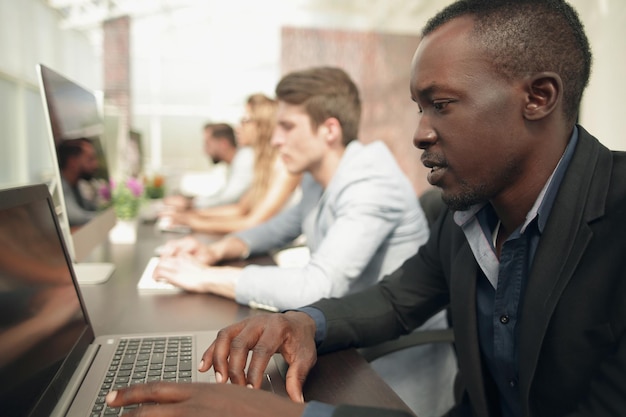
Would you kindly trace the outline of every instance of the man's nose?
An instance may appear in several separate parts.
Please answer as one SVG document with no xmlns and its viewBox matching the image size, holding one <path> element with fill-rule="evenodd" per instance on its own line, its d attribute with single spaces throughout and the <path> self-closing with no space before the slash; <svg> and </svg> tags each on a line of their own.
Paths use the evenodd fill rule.
<svg viewBox="0 0 626 417">
<path fill-rule="evenodd" d="M 420 149 L 424 149 L 431 145 L 437 141 L 437 134 L 435 130 L 428 121 L 428 117 L 421 116 L 418 121 L 418 123 L 413 136 L 413 143 L 416 148 Z"/>
</svg>

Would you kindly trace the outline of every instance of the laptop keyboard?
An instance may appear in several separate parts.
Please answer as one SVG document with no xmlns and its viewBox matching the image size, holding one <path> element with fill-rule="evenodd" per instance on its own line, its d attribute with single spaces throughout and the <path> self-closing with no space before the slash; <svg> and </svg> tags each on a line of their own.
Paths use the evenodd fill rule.
<svg viewBox="0 0 626 417">
<path fill-rule="evenodd" d="M 132 384 L 164 380 L 174 382 L 192 382 L 192 336 L 177 336 L 175 337 L 135 338 L 127 339 L 121 339 L 95 402 L 90 417 L 104 417 L 117 416 L 134 407 L 118 408 L 111 408 L 106 405 L 105 398 L 110 391 L 126 387 Z"/>
</svg>

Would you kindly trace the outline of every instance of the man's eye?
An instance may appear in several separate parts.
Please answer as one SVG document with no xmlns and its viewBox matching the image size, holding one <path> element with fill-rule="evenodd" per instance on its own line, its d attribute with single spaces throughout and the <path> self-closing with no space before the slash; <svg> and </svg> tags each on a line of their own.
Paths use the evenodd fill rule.
<svg viewBox="0 0 626 417">
<path fill-rule="evenodd" d="M 435 110 L 440 111 L 444 110 L 451 101 L 449 100 L 444 100 L 440 101 L 434 101 L 432 105 Z"/>
</svg>

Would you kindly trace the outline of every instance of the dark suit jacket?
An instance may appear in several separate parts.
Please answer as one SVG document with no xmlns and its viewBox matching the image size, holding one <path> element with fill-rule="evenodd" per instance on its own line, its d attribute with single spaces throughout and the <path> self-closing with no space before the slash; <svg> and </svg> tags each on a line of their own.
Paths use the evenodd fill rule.
<svg viewBox="0 0 626 417">
<path fill-rule="evenodd" d="M 518 327 L 520 348 L 519 369 L 519 387 L 525 417 L 626 416 L 626 183 L 626 153 L 611 152 L 579 126 L 579 143 L 562 183 L 537 250 L 523 297 Z M 372 345 L 410 331 L 435 312 L 450 304 L 463 394 L 458 397 L 458 409 L 472 410 L 473 416 L 490 417 L 499 415 L 498 399 L 492 380 L 485 368 L 478 343 L 476 307 L 476 284 L 479 268 L 462 231 L 453 221 L 449 212 L 439 218 L 427 243 L 397 271 L 375 287 L 341 300 L 322 300 L 314 305 L 323 311 L 327 319 L 327 337 L 320 348 L 321 352 L 352 346 Z M 334 415 L 352 415 L 350 407 L 342 407 Z"/>
</svg>

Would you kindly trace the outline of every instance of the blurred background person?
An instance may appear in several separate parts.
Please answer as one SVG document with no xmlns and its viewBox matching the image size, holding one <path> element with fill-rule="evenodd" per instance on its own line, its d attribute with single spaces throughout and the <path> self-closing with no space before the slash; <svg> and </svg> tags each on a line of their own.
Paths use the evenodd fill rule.
<svg viewBox="0 0 626 417">
<path fill-rule="evenodd" d="M 206 123 L 203 129 L 203 150 L 213 164 L 225 164 L 227 169 L 223 186 L 215 192 L 197 195 L 190 197 L 182 195 L 173 195 L 165 198 L 164 203 L 168 209 L 181 210 L 205 208 L 236 203 L 247 192 L 251 185 L 254 177 L 254 151 L 252 147 L 247 145 L 238 145 L 234 129 L 228 123 Z"/>
<path fill-rule="evenodd" d="M 64 140 L 57 146 L 57 153 L 62 185 L 68 219 L 71 227 L 80 226 L 86 223 L 94 217 L 98 208 L 96 201 L 86 195 L 80 185 L 81 181 L 91 181 L 99 167 L 96 150 L 93 144 L 87 138 L 81 138 L 77 139 Z"/>
<path fill-rule="evenodd" d="M 298 198 L 299 193 L 295 193 L 300 181 L 301 175 L 290 174 L 277 156 L 279 152 L 270 144 L 276 121 L 277 101 L 257 92 L 249 97 L 246 103 L 244 113 L 236 133 L 239 146 L 251 146 L 254 150 L 254 174 L 251 187 L 237 203 L 177 213 L 169 213 L 164 216 L 170 219 L 171 224 L 177 226 L 188 226 L 192 231 L 216 234 L 224 234 L 253 227 L 269 219 Z"/>
</svg>

